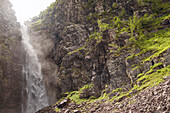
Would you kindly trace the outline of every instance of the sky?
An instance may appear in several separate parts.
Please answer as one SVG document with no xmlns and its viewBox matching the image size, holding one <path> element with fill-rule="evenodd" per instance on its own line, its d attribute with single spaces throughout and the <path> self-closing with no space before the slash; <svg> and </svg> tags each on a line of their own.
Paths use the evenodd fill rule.
<svg viewBox="0 0 170 113">
<path fill-rule="evenodd" d="M 12 8 L 15 10 L 17 18 L 17 21 L 22 23 L 27 20 L 28 20 L 33 17 L 36 16 L 38 16 L 40 12 L 44 10 L 53 2 L 55 2 L 55 0 L 10 0 L 13 6 Z"/>
</svg>

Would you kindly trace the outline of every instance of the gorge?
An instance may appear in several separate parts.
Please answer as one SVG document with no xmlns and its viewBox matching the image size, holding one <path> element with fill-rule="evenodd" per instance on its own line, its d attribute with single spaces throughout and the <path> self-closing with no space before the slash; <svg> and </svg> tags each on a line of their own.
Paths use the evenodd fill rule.
<svg viewBox="0 0 170 113">
<path fill-rule="evenodd" d="M 170 83 L 170 30 L 170 4 L 169 0 L 57 0 L 35 17 L 25 22 L 26 26 L 24 26 L 17 21 L 14 11 L 12 9 L 12 4 L 7 0 L 0 0 L 0 113 L 82 113 L 140 113 L 145 112 L 168 113 L 170 110 L 170 101 L 169 103 L 170 89 L 169 87 Z"/>
</svg>

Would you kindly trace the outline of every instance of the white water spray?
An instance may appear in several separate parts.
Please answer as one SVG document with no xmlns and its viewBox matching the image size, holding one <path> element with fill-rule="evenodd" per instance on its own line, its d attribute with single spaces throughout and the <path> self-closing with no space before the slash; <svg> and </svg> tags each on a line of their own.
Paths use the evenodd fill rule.
<svg viewBox="0 0 170 113">
<path fill-rule="evenodd" d="M 45 84 L 43 83 L 43 79 L 41 71 L 41 65 L 38 60 L 37 54 L 32 45 L 30 42 L 30 38 L 28 33 L 27 28 L 26 26 L 22 26 L 21 32 L 22 32 L 23 45 L 25 49 L 26 53 L 26 59 L 23 70 L 23 74 L 26 81 L 26 87 L 27 99 L 25 103 L 25 109 L 22 110 L 22 113 L 34 113 L 44 107 L 49 105 L 49 100 L 47 96 L 46 91 Z"/>
</svg>

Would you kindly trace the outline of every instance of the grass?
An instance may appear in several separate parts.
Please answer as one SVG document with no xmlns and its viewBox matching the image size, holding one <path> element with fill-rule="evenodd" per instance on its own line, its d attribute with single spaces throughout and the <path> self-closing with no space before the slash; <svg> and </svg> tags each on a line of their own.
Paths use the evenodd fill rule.
<svg viewBox="0 0 170 113">
<path fill-rule="evenodd" d="M 69 95 L 65 98 L 69 98 L 72 102 L 77 102 L 75 103 L 79 104 L 88 100 L 89 99 L 80 99 L 80 91 L 73 91 L 71 92 L 66 92 L 68 93 L 65 93 Z"/>
<path fill-rule="evenodd" d="M 161 30 L 157 30 L 154 29 L 162 28 L 161 23 L 163 21 L 168 18 L 170 18 L 170 14 L 166 14 L 158 18 L 154 19 L 149 16 L 145 15 L 145 16 L 138 19 L 140 20 L 139 23 L 141 24 L 137 25 L 138 27 L 137 33 L 138 33 L 137 37 L 135 38 L 136 40 L 131 41 L 130 44 L 125 46 L 124 48 L 128 48 L 128 47 L 132 46 L 131 51 L 132 55 L 126 58 L 131 58 L 142 55 L 143 54 L 147 52 L 151 52 L 153 54 L 150 57 L 144 58 L 143 63 L 147 61 L 149 61 L 158 56 L 169 48 L 170 48 L 170 28 L 160 29 Z M 145 34 L 141 32 L 145 31 L 148 30 L 156 30 L 154 32 L 149 32 L 146 34 Z M 137 49 L 140 49 L 141 52 L 137 54 L 134 54 L 134 51 L 132 51 Z M 150 29 L 144 29 L 146 28 L 150 28 Z M 153 26 L 151 28 L 149 26 Z M 150 16 L 153 17 L 155 16 Z M 129 25 L 131 26 L 130 23 Z M 132 38 L 134 38 L 133 36 Z"/>
<path fill-rule="evenodd" d="M 57 106 L 54 110 L 57 112 L 58 112 L 62 109 L 59 109 Z"/>
</svg>

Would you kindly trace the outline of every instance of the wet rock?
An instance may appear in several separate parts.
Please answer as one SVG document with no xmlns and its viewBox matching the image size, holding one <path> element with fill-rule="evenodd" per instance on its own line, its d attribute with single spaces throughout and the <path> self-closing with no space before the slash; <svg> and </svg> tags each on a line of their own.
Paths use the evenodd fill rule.
<svg viewBox="0 0 170 113">
<path fill-rule="evenodd" d="M 57 105 L 57 106 L 59 109 L 64 107 L 67 106 L 70 101 L 70 99 L 68 98 L 66 99 L 65 99 L 58 104 Z"/>
<path fill-rule="evenodd" d="M 70 113 L 70 110 L 68 109 L 63 112 L 65 113 Z"/>
<path fill-rule="evenodd" d="M 74 110 L 73 113 L 81 113 L 81 111 L 79 110 Z"/>
</svg>

